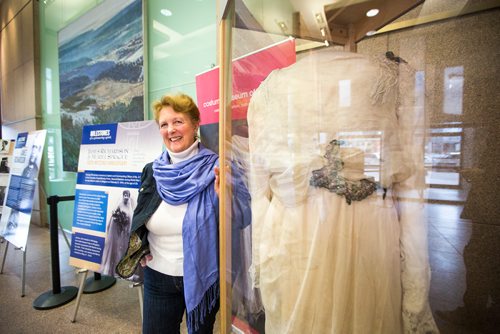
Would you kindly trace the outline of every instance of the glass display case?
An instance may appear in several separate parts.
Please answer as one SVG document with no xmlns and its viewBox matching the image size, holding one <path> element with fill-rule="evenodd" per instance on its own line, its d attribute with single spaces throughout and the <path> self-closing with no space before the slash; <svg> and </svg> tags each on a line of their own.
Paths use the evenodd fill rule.
<svg viewBox="0 0 500 334">
<path fill-rule="evenodd" d="M 500 250 L 499 160 L 498 57 L 500 26 L 498 1 L 282 1 L 239 0 L 226 2 L 219 28 L 220 99 L 219 144 L 222 168 L 221 255 L 221 332 L 247 333 L 384 333 L 493 332 L 500 324 L 500 290 L 498 254 Z"/>
</svg>

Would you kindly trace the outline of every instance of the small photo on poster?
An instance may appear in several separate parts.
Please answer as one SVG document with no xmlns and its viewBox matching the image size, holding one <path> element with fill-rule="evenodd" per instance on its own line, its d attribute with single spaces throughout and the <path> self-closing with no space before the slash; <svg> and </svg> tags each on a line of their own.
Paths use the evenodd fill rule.
<svg viewBox="0 0 500 334">
<path fill-rule="evenodd" d="M 6 189 L 8 187 L 1 185 L 0 186 L 0 205 L 3 205 L 5 199 Z"/>
<path fill-rule="evenodd" d="M 11 140 L 0 139 L 0 154 L 11 154 L 12 152 Z"/>
<path fill-rule="evenodd" d="M 8 174 L 10 171 L 10 167 L 9 158 L 7 157 L 1 157 L 0 164 L 0 173 L 4 174 Z"/>
<path fill-rule="evenodd" d="M 131 194 L 136 194 L 138 190 L 120 189 L 115 189 L 110 195 L 110 203 L 116 203 L 109 206 L 110 212 L 110 216 L 107 221 L 106 230 L 106 241 L 103 252 L 100 270 L 101 274 L 115 276 L 115 268 L 121 258 L 126 251 L 128 246 L 128 241 L 131 225 L 133 213 L 136 205 L 136 196 Z"/>
<path fill-rule="evenodd" d="M 17 210 L 7 207 L 3 208 L 2 216 L 6 216 L 6 224 L 0 232 L 0 234 L 15 246 L 24 248 L 29 229 L 31 214 L 27 214 Z"/>
<path fill-rule="evenodd" d="M 40 162 L 43 152 L 43 143 L 38 143 L 35 137 L 34 143 L 31 147 L 28 159 L 26 164 L 22 172 L 22 177 L 29 179 L 36 179 L 38 176 Z"/>
</svg>

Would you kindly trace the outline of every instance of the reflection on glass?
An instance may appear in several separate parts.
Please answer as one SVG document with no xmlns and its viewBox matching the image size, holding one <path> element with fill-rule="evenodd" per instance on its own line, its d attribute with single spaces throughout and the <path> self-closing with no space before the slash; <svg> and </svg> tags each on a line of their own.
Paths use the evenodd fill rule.
<svg viewBox="0 0 500 334">
<path fill-rule="evenodd" d="M 415 107 L 419 108 L 424 108 L 425 104 L 425 72 L 423 71 L 416 71 L 415 76 Z"/>
<path fill-rule="evenodd" d="M 463 129 L 456 127 L 442 127 L 436 128 L 430 130 L 431 137 L 426 146 L 424 160 L 427 170 L 426 179 L 426 183 L 435 186 L 458 186 L 460 183 L 459 171 L 461 167 L 462 144 L 463 138 L 462 133 Z"/>
<path fill-rule="evenodd" d="M 460 163 L 460 155 L 461 137 L 457 136 L 441 136 L 437 137 L 432 137 L 431 142 L 432 147 L 430 156 L 425 160 L 432 163 L 432 165 L 438 167 L 459 167 Z M 429 157 L 431 161 L 428 161 Z"/>
<path fill-rule="evenodd" d="M 442 128 L 435 128 L 431 129 L 431 132 L 432 134 L 437 133 L 462 133 L 463 130 L 462 127 L 444 127 Z M 447 123 L 447 125 L 450 125 L 450 123 Z"/>
<path fill-rule="evenodd" d="M 339 107 L 349 107 L 351 104 L 351 84 L 350 80 L 340 80 L 339 83 Z"/>
<path fill-rule="evenodd" d="M 52 114 L 53 112 L 52 95 L 53 97 L 52 86 L 52 69 L 47 67 L 45 72 L 46 82 L 46 87 L 45 85 L 46 91 L 46 101 L 47 105 L 46 106 L 46 110 L 47 114 Z"/>
<path fill-rule="evenodd" d="M 56 162 L 55 149 L 54 136 L 49 133 L 47 137 L 47 157 L 48 161 L 47 164 L 49 172 L 49 180 L 53 180 L 56 179 L 56 167 L 57 169 Z"/>
<path fill-rule="evenodd" d="M 373 177 L 376 182 L 380 182 L 380 173 L 382 153 L 382 143 L 383 131 L 359 131 L 355 132 L 343 132 L 339 133 L 339 138 L 341 138 L 343 147 L 349 147 L 359 149 L 364 155 L 364 174 L 369 177 Z"/>
<path fill-rule="evenodd" d="M 463 87 L 464 81 L 463 70 L 463 66 L 459 66 L 457 67 L 449 67 L 445 68 L 444 75 L 444 93 L 443 112 L 446 114 L 453 114 L 458 115 L 462 114 L 463 104 Z"/>
<path fill-rule="evenodd" d="M 437 185 L 456 186 L 460 183 L 459 177 L 459 173 L 455 172 L 430 171 L 426 174 L 426 183 L 432 185 Z"/>
</svg>

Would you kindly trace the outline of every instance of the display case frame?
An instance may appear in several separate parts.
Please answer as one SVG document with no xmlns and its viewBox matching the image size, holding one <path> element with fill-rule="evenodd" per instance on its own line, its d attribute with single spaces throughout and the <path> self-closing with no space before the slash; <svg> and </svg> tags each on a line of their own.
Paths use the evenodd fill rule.
<svg viewBox="0 0 500 334">
<path fill-rule="evenodd" d="M 430 1 L 414 1 L 408 2 L 388 18 L 369 25 L 361 23 L 362 29 L 353 29 L 353 24 L 347 23 L 336 36 L 335 31 L 339 26 L 327 20 L 330 24 L 328 37 L 326 43 L 319 37 L 309 36 L 299 43 L 296 49 L 299 53 L 309 49 L 322 48 L 327 43 L 340 50 L 358 51 L 358 43 L 379 36 L 386 36 L 387 49 L 391 45 L 390 34 L 406 33 L 411 36 L 411 29 L 442 29 L 440 25 L 445 24 L 451 24 L 455 20 L 493 11 L 498 11 L 499 5 L 498 1 L 483 1 L 479 3 L 463 2 L 456 4 L 448 2 L 428 10 L 432 6 L 424 7 L 429 3 L 436 5 Z M 220 117 L 220 133 L 219 142 L 221 161 L 225 162 L 222 170 L 222 187 L 226 189 L 221 198 L 221 228 L 220 233 L 221 241 L 221 301 L 221 316 L 222 322 L 221 329 L 224 333 L 238 330 L 252 332 L 247 323 L 235 328 L 234 317 L 232 320 L 232 283 L 230 275 L 234 259 L 231 253 L 231 244 L 232 240 L 231 231 L 231 176 L 230 159 L 232 146 L 231 139 L 233 133 L 231 108 L 232 85 L 227 81 L 231 81 L 231 60 L 220 58 L 221 69 L 220 80 L 220 102 L 224 101 L 224 108 L 221 102 Z M 241 52 L 235 51 L 233 41 L 221 41 L 226 38 L 234 38 L 236 34 L 228 32 L 228 28 L 240 24 L 242 19 L 251 17 L 248 12 L 242 11 L 241 3 L 237 1 L 227 1 L 224 5 L 224 14 L 219 25 L 219 54 L 235 60 L 250 51 Z M 275 27 L 270 31 L 264 27 L 260 26 L 261 32 L 271 35 L 291 36 L 299 40 L 304 36 L 293 33 L 298 31 L 295 23 L 280 25 L 280 21 L 275 20 Z M 425 191 L 426 203 L 463 204 L 465 199 L 461 197 L 432 197 L 433 188 L 430 184 Z M 458 185 L 453 184 L 450 188 L 459 188 L 467 192 L 467 185 L 463 185 L 463 178 L 458 175 Z M 462 155 L 457 172 L 471 165 Z M 247 30 L 259 30 L 254 23 L 248 21 Z M 468 130 L 464 129 L 460 135 L 462 140 L 466 140 Z M 261 15 L 270 9 L 262 5 L 259 9 Z M 436 128 L 431 118 L 428 125 L 429 133 L 431 128 Z M 368 52 L 370 46 L 364 46 L 361 52 Z M 238 41 L 243 43 L 246 38 L 254 38 L 249 35 Z M 284 27 L 292 27 L 291 31 L 283 31 Z M 279 13 L 279 8 L 285 1 L 275 7 Z M 366 32 L 376 30 L 367 37 Z M 453 46 L 443 45 L 443 49 Z M 356 30 L 363 33 L 355 34 Z M 350 3 L 346 1 L 340 5 Z M 426 65 L 421 63 L 417 67 Z M 226 285 L 223 292 L 222 285 Z"/>
</svg>

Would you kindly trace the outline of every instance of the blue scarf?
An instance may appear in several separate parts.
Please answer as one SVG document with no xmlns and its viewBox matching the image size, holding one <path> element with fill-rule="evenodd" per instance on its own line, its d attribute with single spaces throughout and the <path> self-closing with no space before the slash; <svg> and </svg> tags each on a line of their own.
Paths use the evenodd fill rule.
<svg viewBox="0 0 500 334">
<path fill-rule="evenodd" d="M 218 165 L 218 156 L 214 153 L 200 144 L 198 154 L 184 161 L 171 165 L 167 150 L 163 152 L 153 163 L 153 170 L 159 195 L 166 202 L 172 205 L 188 203 L 187 210 L 183 222 L 182 230 L 184 261 L 183 265 L 184 271 L 183 279 L 185 299 L 187 311 L 187 325 L 189 333 L 198 329 L 200 324 L 204 324 L 207 314 L 214 308 L 219 297 L 218 246 L 218 224 L 219 220 L 218 199 L 214 189 L 214 182 L 215 178 L 213 170 L 214 166 Z"/>
</svg>

